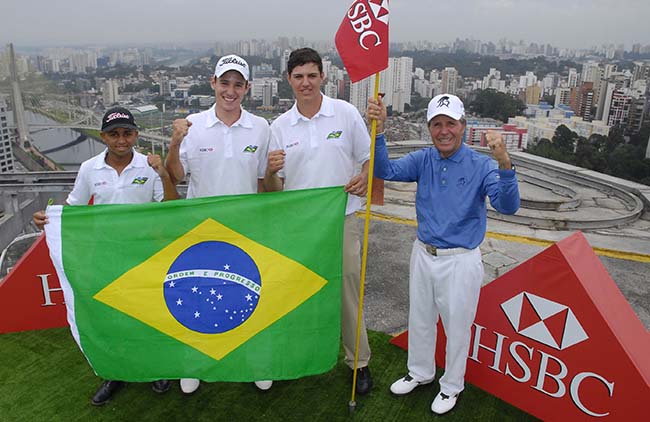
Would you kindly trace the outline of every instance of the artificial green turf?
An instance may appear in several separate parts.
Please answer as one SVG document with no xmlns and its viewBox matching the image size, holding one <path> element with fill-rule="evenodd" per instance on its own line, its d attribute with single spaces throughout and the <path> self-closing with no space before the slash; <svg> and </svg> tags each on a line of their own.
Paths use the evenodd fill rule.
<svg viewBox="0 0 650 422">
<path fill-rule="evenodd" d="M 388 390 L 390 384 L 405 373 L 406 352 L 388 343 L 390 336 L 375 332 L 369 333 L 372 352 L 371 368 L 375 384 L 373 391 L 367 396 L 357 396 L 355 412 L 349 412 L 351 372 L 341 361 L 332 371 L 325 374 L 292 381 L 277 381 L 269 391 L 261 392 L 251 383 L 203 383 L 196 393 L 187 397 L 181 393 L 177 382 L 173 382 L 171 390 L 161 395 L 154 393 L 148 383 L 132 383 L 122 390 L 107 404 L 101 407 L 91 406 L 90 399 L 101 382 L 94 374 L 74 342 L 67 328 L 0 335 L 0 421 L 149 421 L 240 421 L 262 420 L 267 421 L 418 421 L 442 418 L 431 413 L 430 404 L 439 389 L 437 383 L 419 387 L 407 396 L 395 397 Z M 444 417 L 446 421 L 533 421 L 533 417 L 468 384 L 455 409 Z"/>
</svg>

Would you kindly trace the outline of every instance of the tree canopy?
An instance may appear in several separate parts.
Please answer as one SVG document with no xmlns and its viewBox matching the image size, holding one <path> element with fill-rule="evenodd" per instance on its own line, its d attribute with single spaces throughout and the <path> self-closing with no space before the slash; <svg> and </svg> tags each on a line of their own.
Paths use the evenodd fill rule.
<svg viewBox="0 0 650 422">
<path fill-rule="evenodd" d="M 523 111 L 525 106 L 521 100 L 514 98 L 507 94 L 490 89 L 480 90 L 475 91 L 473 100 L 469 100 L 469 110 L 474 113 L 482 117 L 488 117 L 507 122 L 508 118 L 520 115 Z"/>
<path fill-rule="evenodd" d="M 560 125 L 556 130 L 552 140 L 544 139 L 539 140 L 536 144 L 528 148 L 526 152 L 596 171 L 639 183 L 650 185 L 650 159 L 644 158 L 648 139 L 643 142 L 641 137 L 645 134 L 650 134 L 650 126 L 645 126 L 641 131 L 638 138 L 626 142 L 623 136 L 623 129 L 618 127 L 611 128 L 609 136 L 593 135 L 587 139 L 572 131 L 564 125 Z"/>
</svg>

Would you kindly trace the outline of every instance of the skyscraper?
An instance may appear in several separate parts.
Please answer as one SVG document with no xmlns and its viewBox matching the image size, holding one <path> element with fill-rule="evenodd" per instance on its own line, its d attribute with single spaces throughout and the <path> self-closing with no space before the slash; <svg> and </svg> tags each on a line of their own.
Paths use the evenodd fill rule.
<svg viewBox="0 0 650 422">
<path fill-rule="evenodd" d="M 104 106 L 107 107 L 118 102 L 118 82 L 114 80 L 110 79 L 104 82 L 102 86 L 102 95 Z M 162 87 L 162 81 L 161 84 Z"/>
<path fill-rule="evenodd" d="M 10 172 L 14 171 L 14 163 L 12 146 L 10 133 L 8 127 L 8 116 L 7 105 L 4 97 L 0 96 L 0 173 Z"/>
<path fill-rule="evenodd" d="M 449 94 L 456 94 L 457 86 L 458 73 L 456 69 L 452 67 L 446 67 L 442 72 L 442 92 Z"/>
</svg>

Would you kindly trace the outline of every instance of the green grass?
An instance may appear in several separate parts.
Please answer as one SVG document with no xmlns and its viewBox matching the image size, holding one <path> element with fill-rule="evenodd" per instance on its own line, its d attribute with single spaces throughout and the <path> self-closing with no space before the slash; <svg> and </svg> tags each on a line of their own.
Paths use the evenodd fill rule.
<svg viewBox="0 0 650 422">
<path fill-rule="evenodd" d="M 95 376 L 66 328 L 0 335 L 0 421 L 175 421 L 231 420 L 300 421 L 418 421 L 438 419 L 430 410 L 430 404 L 438 390 L 437 383 L 419 387 L 407 396 L 395 397 L 388 390 L 390 383 L 405 373 L 406 352 L 388 343 L 390 336 L 374 332 L 369 333 L 373 353 L 371 366 L 375 387 L 369 396 L 356 396 L 356 410 L 350 414 L 348 404 L 350 397 L 351 371 L 341 362 L 327 374 L 290 381 L 275 382 L 271 390 L 259 392 L 252 383 L 203 383 L 197 392 L 190 396 L 183 396 L 176 381 L 167 393 L 159 395 L 152 391 L 149 383 L 132 383 L 117 394 L 111 402 L 99 408 L 90 405 L 90 399 L 101 381 Z M 533 417 L 468 384 L 455 409 L 443 418 L 447 421 L 534 421 Z"/>
</svg>

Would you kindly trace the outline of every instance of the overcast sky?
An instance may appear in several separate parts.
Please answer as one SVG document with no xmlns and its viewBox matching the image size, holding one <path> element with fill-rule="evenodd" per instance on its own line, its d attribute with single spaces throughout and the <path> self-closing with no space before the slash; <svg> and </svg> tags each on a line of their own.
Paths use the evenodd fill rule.
<svg viewBox="0 0 650 422">
<path fill-rule="evenodd" d="M 302 36 L 307 40 L 331 40 L 352 0 L 243 0 L 237 1 L 207 0 L 1 0 L 0 5 L 0 44 L 11 42 L 18 46 L 110 44 L 175 43 L 262 38 L 273 39 L 279 36 Z M 456 38 L 475 38 L 484 42 L 497 40 L 503 37 L 529 42 L 550 43 L 558 47 L 584 48 L 605 43 L 624 44 L 628 51 L 633 43 L 650 44 L 650 0 L 391 0 L 390 5 L 391 41 L 429 40 L 435 42 L 452 41 Z"/>
</svg>

